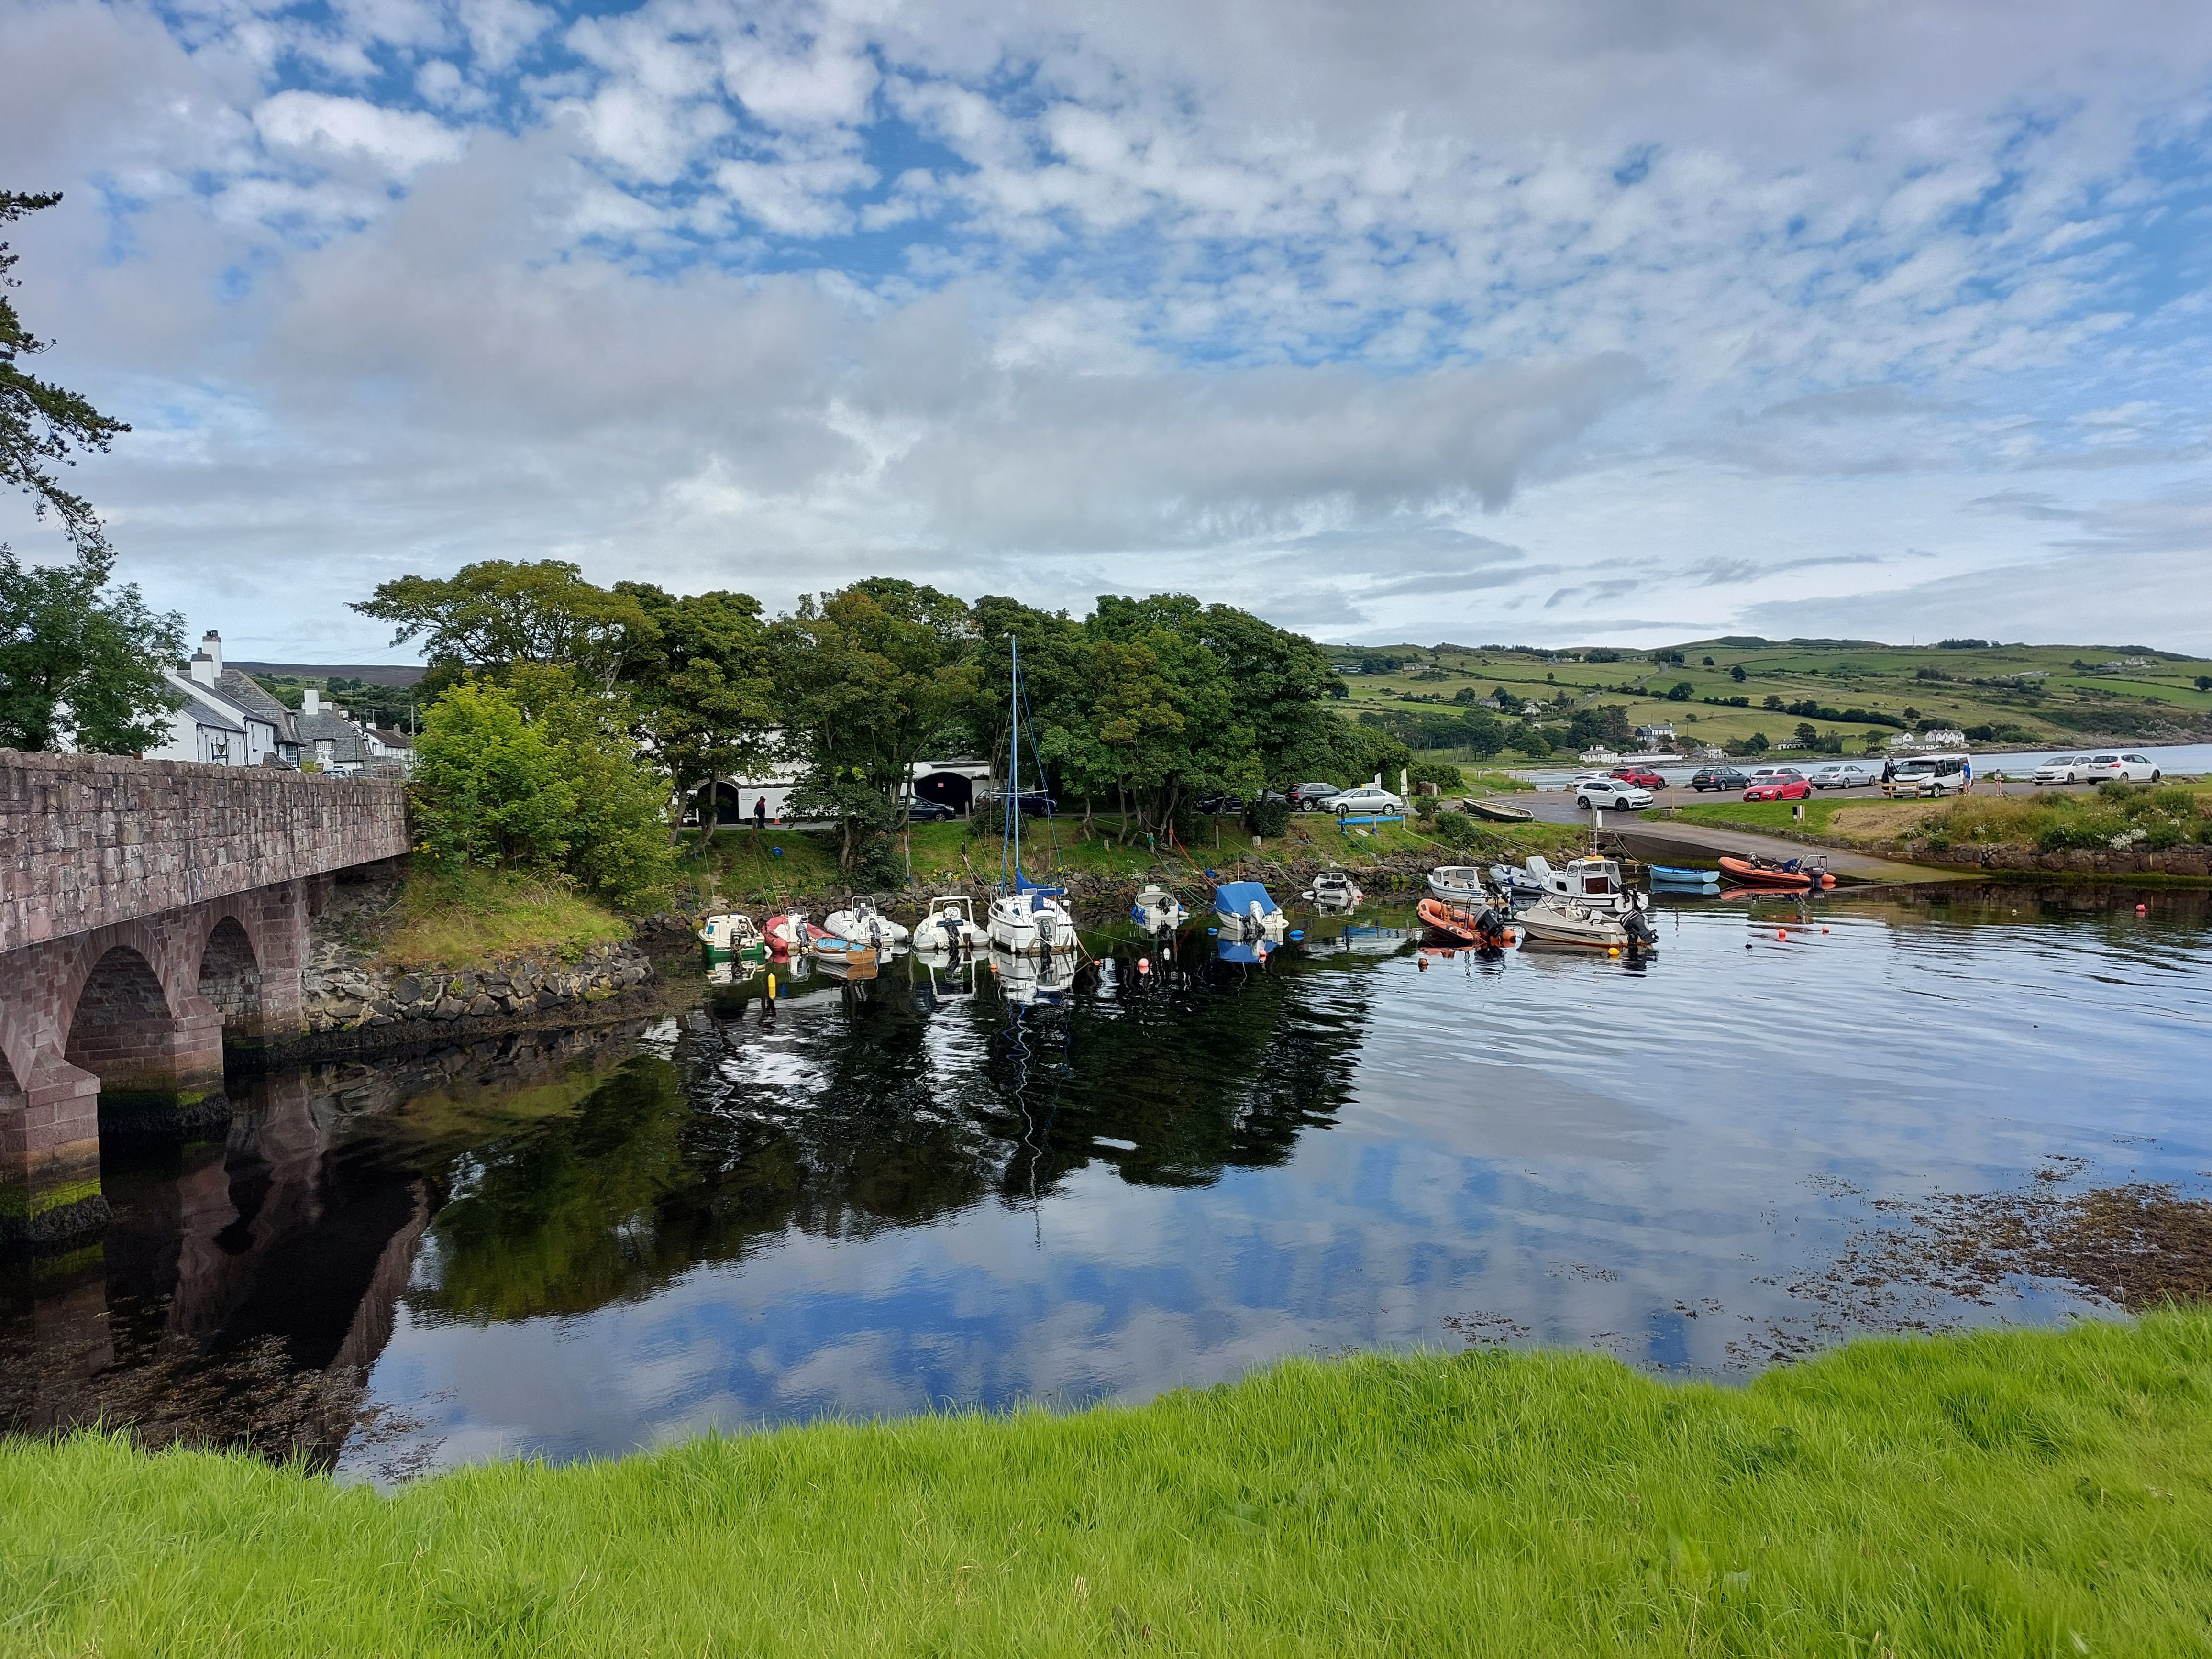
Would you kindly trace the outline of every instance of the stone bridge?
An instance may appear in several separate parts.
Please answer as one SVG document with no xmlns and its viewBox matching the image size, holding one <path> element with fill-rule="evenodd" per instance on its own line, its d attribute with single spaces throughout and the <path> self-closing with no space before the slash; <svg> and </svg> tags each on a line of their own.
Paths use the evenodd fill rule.
<svg viewBox="0 0 2212 1659">
<path fill-rule="evenodd" d="M 185 1128 L 223 1118 L 224 1047 L 242 1051 L 301 1030 L 307 926 L 336 871 L 402 854 L 408 848 L 404 786 L 397 782 L 97 756 L 0 753 L 0 1240 L 63 1241 L 101 1224 L 100 1133 Z"/>
</svg>

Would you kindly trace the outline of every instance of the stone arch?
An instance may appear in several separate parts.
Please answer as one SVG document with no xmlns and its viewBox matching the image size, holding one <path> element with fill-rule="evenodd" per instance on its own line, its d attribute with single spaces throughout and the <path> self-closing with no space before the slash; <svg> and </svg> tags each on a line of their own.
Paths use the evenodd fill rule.
<svg viewBox="0 0 2212 1659">
<path fill-rule="evenodd" d="M 100 1079 L 99 1112 L 102 1128 L 165 1132 L 192 1128 L 228 1115 L 223 1096 L 220 1014 L 194 996 L 186 1009 L 178 1010 L 149 955 L 131 944 L 118 942 L 96 955 L 67 1010 L 63 1050 L 66 1061 Z"/>
<path fill-rule="evenodd" d="M 245 926 L 237 916 L 226 915 L 216 920 L 202 947 L 197 975 L 197 994 L 216 1008 L 222 1017 L 225 1041 L 255 1042 L 262 1035 L 262 975 L 258 955 Z"/>
</svg>

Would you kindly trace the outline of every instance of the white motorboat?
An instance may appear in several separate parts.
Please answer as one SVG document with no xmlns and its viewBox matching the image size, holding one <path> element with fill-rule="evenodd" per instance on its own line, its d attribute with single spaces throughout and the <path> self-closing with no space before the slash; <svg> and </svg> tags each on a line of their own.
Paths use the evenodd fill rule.
<svg viewBox="0 0 2212 1659">
<path fill-rule="evenodd" d="M 966 894 L 942 895 L 931 900 L 926 915 L 913 931 L 913 943 L 919 951 L 946 951 L 957 947 L 971 948 L 988 942 L 988 932 L 974 920 L 973 902 Z"/>
<path fill-rule="evenodd" d="M 988 913 L 988 931 L 992 946 L 1019 956 L 1075 951 L 1079 944 L 1073 919 L 1060 900 L 1065 896 L 1062 890 L 1024 886 L 993 901 Z"/>
<path fill-rule="evenodd" d="M 1597 911 L 1620 918 L 1649 902 L 1628 888 L 1619 860 L 1592 855 L 1568 860 L 1563 867 L 1555 869 L 1539 856 L 1528 860 L 1529 871 L 1538 878 L 1545 897 L 1570 900 Z"/>
<path fill-rule="evenodd" d="M 1349 872 L 1334 866 L 1317 875 L 1300 896 L 1324 908 L 1348 908 L 1358 906 L 1365 896 Z"/>
<path fill-rule="evenodd" d="M 1177 927 L 1188 920 L 1188 912 L 1174 893 L 1155 883 L 1146 884 L 1138 893 L 1132 908 L 1132 918 L 1139 927 L 1154 932 Z"/>
<path fill-rule="evenodd" d="M 709 952 L 717 955 L 734 955 L 749 952 L 766 953 L 768 941 L 749 915 L 738 913 L 722 913 L 708 915 L 698 936 Z"/>
<path fill-rule="evenodd" d="M 1550 872 L 1549 862 L 1539 855 L 1531 855 L 1525 867 L 1500 863 L 1491 866 L 1488 873 L 1494 886 L 1515 900 L 1540 896 L 1546 891 L 1545 878 Z"/>
<path fill-rule="evenodd" d="M 1477 866 L 1446 866 L 1432 868 L 1426 879 L 1431 894 L 1449 902 L 1480 905 L 1488 897 L 1488 889 L 1484 871 Z"/>
<path fill-rule="evenodd" d="M 858 896 L 848 908 L 833 912 L 824 918 L 823 927 L 830 934 L 851 941 L 867 944 L 879 950 L 909 941 L 911 930 L 883 915 L 879 898 L 872 896 Z"/>
<path fill-rule="evenodd" d="M 1596 909 L 1579 901 L 1550 896 L 1516 913 L 1515 919 L 1530 941 L 1625 951 L 1631 942 L 1629 932 L 1622 919 L 1610 912 Z"/>
</svg>

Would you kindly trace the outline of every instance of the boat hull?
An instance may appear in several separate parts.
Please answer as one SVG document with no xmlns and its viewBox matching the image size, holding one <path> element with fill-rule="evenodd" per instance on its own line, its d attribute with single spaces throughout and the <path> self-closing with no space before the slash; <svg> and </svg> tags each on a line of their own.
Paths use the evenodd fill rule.
<svg viewBox="0 0 2212 1659">
<path fill-rule="evenodd" d="M 1723 854 L 1717 859 L 1722 872 L 1741 885 L 1781 890 L 1832 890 L 1836 882 L 1832 873 L 1819 870 L 1802 870 L 1792 872 L 1768 863 Z"/>
<path fill-rule="evenodd" d="M 1528 809 L 1493 803 L 1468 799 L 1463 805 L 1469 814 L 1492 822 L 1508 823 L 1526 823 L 1534 821 L 1534 813 Z"/>
<path fill-rule="evenodd" d="M 1632 940 L 1628 930 L 1620 920 L 1576 903 L 1547 900 L 1529 908 L 1516 917 L 1528 942 L 1610 951 L 1626 951 Z"/>
<path fill-rule="evenodd" d="M 1488 907 L 1478 912 L 1455 906 L 1435 898 L 1422 898 L 1416 908 L 1425 926 L 1463 943 L 1484 948 L 1504 948 L 1515 944 L 1516 937 L 1512 928 L 1501 922 Z M 1486 917 L 1491 926 L 1482 925 Z"/>
</svg>

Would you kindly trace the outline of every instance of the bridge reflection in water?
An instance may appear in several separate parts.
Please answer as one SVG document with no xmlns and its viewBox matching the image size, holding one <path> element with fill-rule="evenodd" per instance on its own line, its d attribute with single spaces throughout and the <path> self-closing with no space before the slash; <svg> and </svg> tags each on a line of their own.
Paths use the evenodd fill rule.
<svg viewBox="0 0 2212 1659">
<path fill-rule="evenodd" d="M 643 1027 L 636 1021 L 586 1033 L 528 1033 L 378 1066 L 329 1066 L 228 1080 L 232 1114 L 223 1139 L 125 1143 L 107 1154 L 101 1175 L 113 1217 L 96 1241 L 67 1255 L 0 1261 L 0 1431 L 40 1433 L 98 1421 L 127 1425 L 145 1443 L 228 1443 L 328 1468 L 358 1422 L 367 1373 L 391 1337 L 397 1310 L 440 1196 L 431 1176 L 382 1158 L 379 1139 L 359 1132 L 412 1101 L 511 1096 L 549 1085 L 574 1090 L 632 1052 Z"/>
</svg>

